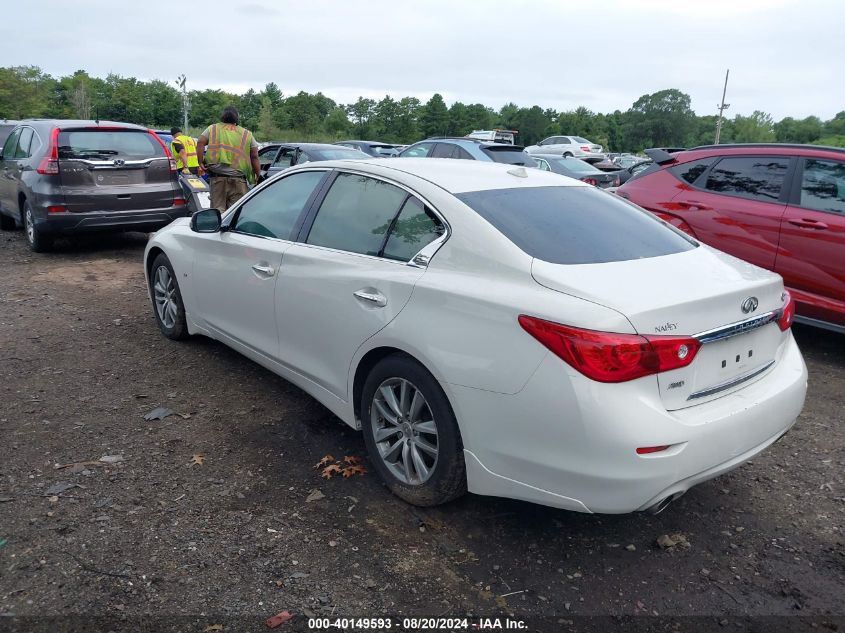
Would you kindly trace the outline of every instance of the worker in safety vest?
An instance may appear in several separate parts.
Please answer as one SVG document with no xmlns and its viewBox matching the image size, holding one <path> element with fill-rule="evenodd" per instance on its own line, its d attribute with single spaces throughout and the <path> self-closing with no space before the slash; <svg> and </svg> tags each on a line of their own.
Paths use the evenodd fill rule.
<svg viewBox="0 0 845 633">
<path fill-rule="evenodd" d="M 170 132 L 173 137 L 170 147 L 171 152 L 176 162 L 178 171 L 179 170 L 184 174 L 202 175 L 199 169 L 199 162 L 197 156 L 197 148 L 194 139 L 182 133 L 181 127 L 173 127 Z"/>
<path fill-rule="evenodd" d="M 197 147 L 199 165 L 209 173 L 211 207 L 224 211 L 248 191 L 248 183 L 256 183 L 260 170 L 257 142 L 250 131 L 238 125 L 239 115 L 236 108 L 229 106 L 224 109 L 220 123 L 211 124 L 200 136 Z"/>
</svg>

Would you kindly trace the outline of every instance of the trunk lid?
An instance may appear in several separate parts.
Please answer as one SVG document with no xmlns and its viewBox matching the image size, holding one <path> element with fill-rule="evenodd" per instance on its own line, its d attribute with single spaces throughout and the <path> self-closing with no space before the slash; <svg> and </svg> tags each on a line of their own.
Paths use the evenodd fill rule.
<svg viewBox="0 0 845 633">
<path fill-rule="evenodd" d="M 120 212 L 172 207 L 177 187 L 166 150 L 153 135 L 144 130 L 113 128 L 79 128 L 60 131 L 58 139 L 59 174 L 67 209 L 70 213 L 99 212 Z"/>
<path fill-rule="evenodd" d="M 617 262 L 580 265 L 557 265 L 534 259 L 532 276 L 540 285 L 615 309 L 625 315 L 640 335 L 699 335 L 745 321 L 748 325 L 731 330 L 733 335 L 704 343 L 693 362 L 687 367 L 659 374 L 657 378 L 663 403 L 669 411 L 709 401 L 742 388 L 763 376 L 774 364 L 785 335 L 767 314 L 784 306 L 782 281 L 780 276 L 704 246 L 673 255 Z M 743 312 L 742 304 L 752 297 L 756 299 L 757 307 L 749 312 Z"/>
</svg>

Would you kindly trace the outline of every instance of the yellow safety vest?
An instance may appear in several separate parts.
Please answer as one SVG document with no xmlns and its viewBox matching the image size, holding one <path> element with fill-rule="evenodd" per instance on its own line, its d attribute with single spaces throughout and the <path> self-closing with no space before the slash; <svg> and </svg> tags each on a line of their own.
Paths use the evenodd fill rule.
<svg viewBox="0 0 845 633">
<path fill-rule="evenodd" d="M 179 134 L 172 139 L 171 146 L 171 151 L 176 162 L 178 170 L 184 169 L 180 155 L 175 149 L 174 144 L 178 142 L 183 145 L 187 156 L 187 166 L 190 168 L 196 168 L 199 164 L 197 156 L 196 143 L 193 138 L 183 134 Z"/>
<path fill-rule="evenodd" d="M 206 164 L 210 165 L 217 164 L 229 165 L 230 167 L 243 173 L 248 179 L 252 179 L 252 167 L 250 159 L 250 150 L 252 142 L 252 135 L 250 131 L 237 125 L 217 123 L 209 127 L 209 136 L 205 159 Z"/>
</svg>

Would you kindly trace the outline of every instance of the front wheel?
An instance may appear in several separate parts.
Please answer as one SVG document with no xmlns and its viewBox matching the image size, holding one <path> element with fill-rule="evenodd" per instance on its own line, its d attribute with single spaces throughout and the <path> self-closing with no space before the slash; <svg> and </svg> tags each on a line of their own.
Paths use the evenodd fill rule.
<svg viewBox="0 0 845 633">
<path fill-rule="evenodd" d="M 153 302 L 154 314 L 160 330 L 167 337 L 173 340 L 184 340 L 188 335 L 184 306 L 175 273 L 167 256 L 161 253 L 155 259 L 151 268 L 149 280 L 151 298 Z"/>
<path fill-rule="evenodd" d="M 35 222 L 32 208 L 29 201 L 24 201 L 22 214 L 24 227 L 28 245 L 33 252 L 40 253 L 46 252 L 52 249 L 53 245 L 52 238 L 44 235 Z"/>
<path fill-rule="evenodd" d="M 562 156 L 566 158 L 573 157 L 573 154 L 570 152 L 565 152 Z"/>
<path fill-rule="evenodd" d="M 436 379 L 422 366 L 408 356 L 397 354 L 385 358 L 372 369 L 364 385 L 362 396 L 361 415 L 365 443 L 376 471 L 394 494 L 414 505 L 429 506 L 445 503 L 466 492 L 466 474 L 462 443 L 456 419 L 446 396 Z"/>
</svg>

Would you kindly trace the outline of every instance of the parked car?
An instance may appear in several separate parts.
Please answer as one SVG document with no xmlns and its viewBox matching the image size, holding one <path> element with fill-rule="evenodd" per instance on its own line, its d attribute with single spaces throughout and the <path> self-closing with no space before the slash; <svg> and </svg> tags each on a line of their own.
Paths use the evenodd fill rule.
<svg viewBox="0 0 845 633">
<path fill-rule="evenodd" d="M 792 304 L 779 276 L 709 248 L 622 199 L 560 175 L 485 161 L 371 160 L 300 164 L 252 190 L 224 214 L 205 209 L 154 234 L 143 257 L 154 316 L 163 335 L 176 340 L 196 333 L 215 338 L 302 388 L 353 428 L 361 429 L 375 471 L 398 496 L 415 505 L 447 502 L 465 491 L 521 499 L 584 512 L 659 511 L 693 485 L 744 464 L 787 432 L 802 409 L 808 374 L 790 330 Z"/>
<path fill-rule="evenodd" d="M 580 159 L 569 157 L 565 158 L 556 154 L 533 154 L 532 158 L 537 162 L 537 168 L 546 171 L 550 171 L 574 178 L 601 188 L 616 187 L 621 183 L 616 175 L 606 173 Z"/>
<path fill-rule="evenodd" d="M 599 155 L 603 158 L 603 147 L 581 137 L 575 136 L 551 136 L 535 144 L 525 148 L 528 153 L 555 154 L 581 158 Z"/>
<path fill-rule="evenodd" d="M 618 176 L 621 184 L 623 184 L 632 178 L 646 172 L 651 167 L 654 165 L 653 161 L 646 159 L 635 163 L 614 173 Z"/>
<path fill-rule="evenodd" d="M 622 169 L 626 169 L 642 162 L 650 162 L 650 159 L 630 154 L 622 154 L 614 157 L 608 156 L 617 165 Z"/>
<path fill-rule="evenodd" d="M 466 138 L 471 138 L 494 143 L 499 143 L 513 145 L 515 144 L 515 139 L 518 134 L 518 130 L 511 130 L 496 129 L 492 130 L 474 130 L 470 133 L 466 135 Z"/>
<path fill-rule="evenodd" d="M 20 122 L 16 120 L 12 120 L 4 119 L 0 121 L 0 146 L 5 143 L 6 139 L 12 131 Z"/>
<path fill-rule="evenodd" d="M 333 144 L 309 143 L 271 143 L 258 150 L 259 162 L 261 168 L 261 177 L 267 178 L 294 165 L 310 162 L 341 159 L 364 159 L 370 157 L 358 149 L 343 147 Z"/>
<path fill-rule="evenodd" d="M 166 148 L 170 151 L 170 147 L 173 140 L 173 136 L 169 130 L 152 130 L 163 142 Z"/>
<path fill-rule="evenodd" d="M 0 159 L 0 228 L 7 230 L 23 225 L 30 248 L 37 253 L 50 250 L 54 237 L 82 232 L 131 230 L 153 231 L 187 214 L 186 200 L 177 181 L 176 166 L 162 140 L 151 131 L 136 125 L 102 121 L 37 119 L 21 121 L 5 141 Z"/>
<path fill-rule="evenodd" d="M 434 138 L 421 141 L 407 147 L 399 154 L 399 158 L 445 158 L 488 161 L 525 166 L 537 166 L 533 160 L 524 150 L 522 146 L 491 142 L 463 137 L 454 138 Z"/>
<path fill-rule="evenodd" d="M 348 147 L 359 150 L 370 156 L 379 158 L 394 157 L 398 155 L 399 151 L 394 144 L 372 141 L 348 140 L 335 143 L 337 145 Z"/>
<path fill-rule="evenodd" d="M 658 165 L 629 180 L 617 193 L 653 212 L 663 219 L 712 246 L 759 266 L 779 273 L 797 302 L 797 320 L 845 333 L 845 149 L 802 145 L 740 144 L 698 147 L 685 151 L 646 150 Z"/>
</svg>

